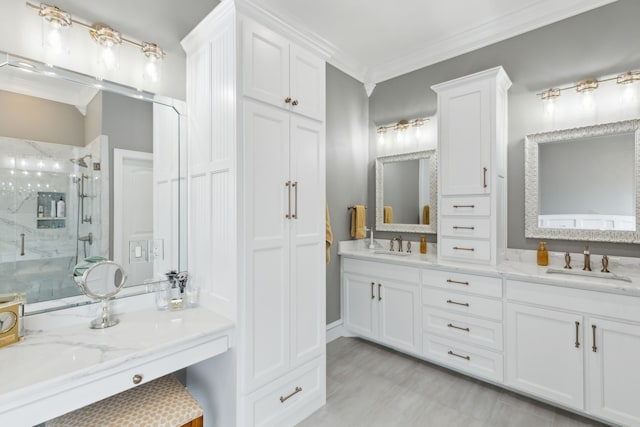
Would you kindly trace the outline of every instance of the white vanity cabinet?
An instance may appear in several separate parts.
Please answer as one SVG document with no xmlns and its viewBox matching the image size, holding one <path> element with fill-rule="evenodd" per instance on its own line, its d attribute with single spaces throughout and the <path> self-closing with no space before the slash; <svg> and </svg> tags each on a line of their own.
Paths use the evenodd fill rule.
<svg viewBox="0 0 640 427">
<path fill-rule="evenodd" d="M 507 92 L 511 83 L 503 68 L 499 67 L 436 85 L 431 88 L 438 94 L 438 153 L 439 157 L 438 176 L 439 213 L 438 226 L 438 258 L 496 265 L 499 255 L 506 249 L 506 149 L 508 140 L 507 129 Z"/>
<path fill-rule="evenodd" d="M 426 358 L 476 376 L 498 382 L 503 380 L 503 366 L 502 279 L 498 277 L 481 276 L 472 274 L 439 270 L 422 269 L 421 273 L 422 281 L 422 318 L 423 336 L 422 355 Z"/>
<path fill-rule="evenodd" d="M 245 21 L 242 26 L 243 54 L 243 95 L 319 120 L 324 122 L 325 112 L 325 101 L 324 84 L 320 85 L 320 81 L 324 82 L 326 65 L 323 60 L 290 42 L 285 38 L 263 26 L 251 21 Z"/>
<path fill-rule="evenodd" d="M 325 379 L 326 326 L 325 317 L 325 62 L 314 43 L 287 26 L 270 27 L 270 18 L 250 4 L 229 0 L 222 3 L 182 41 L 187 57 L 187 102 L 189 110 L 189 213 L 190 272 L 209 286 L 201 291 L 204 304 L 236 320 L 238 333 L 233 355 L 198 374 L 227 379 L 230 388 L 213 388 L 209 394 L 214 414 L 213 424 L 247 426 L 294 425 L 324 404 L 326 392 Z"/>
<path fill-rule="evenodd" d="M 637 400 L 640 395 L 640 371 L 636 366 L 640 351 L 640 312 L 638 308 L 640 298 L 635 297 L 508 280 L 506 284 L 507 294 L 507 326 L 506 330 L 507 354 L 506 385 L 550 401 L 623 425 L 640 426 L 640 407 Z"/>
<path fill-rule="evenodd" d="M 419 269 L 415 268 L 377 263 L 342 257 L 342 277 L 344 301 L 344 326 L 348 331 L 410 353 L 418 354 L 420 335 Z"/>
</svg>

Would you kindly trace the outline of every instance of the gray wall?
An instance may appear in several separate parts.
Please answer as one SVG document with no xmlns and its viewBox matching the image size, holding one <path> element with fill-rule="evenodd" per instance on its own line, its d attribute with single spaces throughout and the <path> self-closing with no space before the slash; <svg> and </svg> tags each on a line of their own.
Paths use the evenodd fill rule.
<svg viewBox="0 0 640 427">
<path fill-rule="evenodd" d="M 2 136 L 46 142 L 80 146 L 84 146 L 84 117 L 77 108 L 69 105 L 43 99 L 0 90 L 0 129 L 2 129 Z M 39 126 L 34 126 L 35 122 Z"/>
<path fill-rule="evenodd" d="M 539 158 L 539 214 L 590 214 L 635 215 L 635 167 L 634 163 L 635 139 L 633 133 L 615 136 L 592 138 L 585 140 L 542 144 L 538 144 Z"/>
<path fill-rule="evenodd" d="M 369 207 L 367 224 L 371 224 L 371 205 L 367 196 L 369 155 L 368 120 L 368 101 L 363 85 L 359 82 L 328 64 L 326 74 L 326 183 L 327 201 L 330 213 L 334 244 L 331 248 L 331 261 L 326 270 L 327 324 L 341 319 L 340 296 L 340 271 L 337 251 L 338 241 L 350 240 L 350 212 L 346 208 L 355 204 L 362 204 Z"/>
<path fill-rule="evenodd" d="M 541 101 L 534 94 L 549 87 L 568 85 L 588 76 L 602 76 L 637 69 L 640 65 L 640 50 L 637 46 L 640 34 L 637 18 L 640 14 L 640 2 L 629 0 L 620 1 L 577 16 L 407 74 L 378 84 L 369 101 L 370 133 L 373 138 L 375 124 L 385 124 L 404 118 L 427 116 L 436 113 L 436 94 L 429 89 L 432 85 L 500 65 L 504 67 L 513 82 L 509 95 L 508 195 L 508 248 L 535 249 L 538 241 L 524 238 L 524 136 L 544 129 Z M 614 255 L 639 256 L 638 245 L 592 243 L 592 252 Z M 554 241 L 547 244 L 550 251 L 582 251 L 583 241 Z M 369 195 L 374 194 L 375 180 L 370 173 L 369 184 Z"/>
</svg>

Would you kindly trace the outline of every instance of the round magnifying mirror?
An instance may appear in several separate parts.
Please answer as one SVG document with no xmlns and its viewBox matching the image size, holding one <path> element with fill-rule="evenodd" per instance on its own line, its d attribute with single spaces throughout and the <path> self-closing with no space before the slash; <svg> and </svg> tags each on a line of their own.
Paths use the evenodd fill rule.
<svg viewBox="0 0 640 427">
<path fill-rule="evenodd" d="M 110 316 L 109 299 L 117 294 L 125 284 L 127 276 L 120 265 L 112 261 L 104 261 L 93 264 L 83 274 L 80 282 L 80 286 L 84 293 L 91 298 L 101 300 L 102 306 L 102 315 L 91 322 L 91 328 L 98 329 L 102 329 L 117 325 L 119 320 Z"/>
</svg>

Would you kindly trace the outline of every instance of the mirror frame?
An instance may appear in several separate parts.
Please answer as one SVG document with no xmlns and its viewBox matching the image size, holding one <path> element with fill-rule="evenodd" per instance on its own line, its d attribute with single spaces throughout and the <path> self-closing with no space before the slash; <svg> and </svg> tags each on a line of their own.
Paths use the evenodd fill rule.
<svg viewBox="0 0 640 427">
<path fill-rule="evenodd" d="M 2 51 L 0 51 L 0 69 L 7 67 L 13 67 L 29 72 L 44 75 L 52 78 L 88 86 L 92 86 L 100 90 L 117 94 L 136 99 L 163 105 L 173 108 L 178 115 L 180 126 L 186 115 L 186 102 L 165 96 L 152 93 L 106 80 L 100 80 L 94 77 L 77 72 L 56 67 L 51 67 L 41 62 Z M 87 301 L 84 295 L 80 294 L 76 296 L 66 297 L 32 303 L 25 303 L 25 316 L 34 315 L 83 305 L 96 303 L 96 301 Z M 185 269 L 188 262 L 188 246 L 186 238 L 188 224 L 185 223 L 183 237 L 183 220 L 188 218 L 187 205 L 182 209 L 178 209 L 178 226 L 179 232 L 178 245 L 184 244 L 184 248 L 179 247 L 179 269 Z M 149 282 L 127 284 L 118 295 L 112 298 L 120 298 L 140 295 L 149 293 Z M 179 173 L 182 179 L 187 176 L 188 165 L 182 170 L 181 154 L 178 159 L 180 163 Z M 186 138 L 184 141 L 180 140 L 180 150 L 182 150 L 182 145 L 187 143 Z M 182 194 L 177 199 L 183 200 Z M 183 134 L 179 131 L 179 138 Z"/>
<path fill-rule="evenodd" d="M 376 158 L 376 231 L 386 231 L 405 232 L 435 234 L 437 233 L 437 172 L 437 152 L 435 149 L 427 150 L 403 154 L 384 156 Z M 384 164 L 410 160 L 419 160 L 422 159 L 429 159 L 430 188 L 430 209 L 433 219 L 429 225 L 417 224 L 388 224 L 383 222 L 384 178 Z"/>
<path fill-rule="evenodd" d="M 630 120 L 535 134 L 526 136 L 524 145 L 525 153 L 525 238 L 536 238 L 591 241 L 625 243 L 640 243 L 640 120 Z M 539 159 L 538 148 L 539 144 L 620 134 L 634 134 L 635 192 L 636 231 L 550 228 L 538 227 L 539 205 L 538 165 Z"/>
</svg>

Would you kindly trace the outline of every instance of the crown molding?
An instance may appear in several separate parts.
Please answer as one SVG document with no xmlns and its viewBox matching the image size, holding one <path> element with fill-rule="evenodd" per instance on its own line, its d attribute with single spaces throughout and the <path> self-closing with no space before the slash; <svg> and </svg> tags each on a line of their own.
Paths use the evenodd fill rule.
<svg viewBox="0 0 640 427">
<path fill-rule="evenodd" d="M 556 0 L 545 0 L 483 24 L 470 30 L 462 32 L 450 37 L 432 40 L 415 52 L 408 52 L 403 55 L 373 66 L 369 71 L 370 81 L 381 82 L 460 55 L 527 32 L 613 2 L 618 0 L 574 0 L 566 6 Z"/>
</svg>

